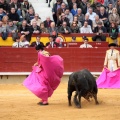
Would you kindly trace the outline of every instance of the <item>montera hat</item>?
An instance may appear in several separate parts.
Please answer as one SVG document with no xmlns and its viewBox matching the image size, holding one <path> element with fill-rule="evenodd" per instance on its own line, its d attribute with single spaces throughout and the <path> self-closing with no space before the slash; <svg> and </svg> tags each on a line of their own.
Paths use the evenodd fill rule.
<svg viewBox="0 0 120 120">
<path fill-rule="evenodd" d="M 44 46 L 40 44 L 36 46 L 35 49 L 38 50 L 44 50 Z"/>
<path fill-rule="evenodd" d="M 112 46 L 116 47 L 117 45 L 115 43 L 111 43 L 107 46 L 111 47 Z"/>
<path fill-rule="evenodd" d="M 81 37 L 85 40 L 87 40 L 89 39 L 85 36 Z"/>
</svg>

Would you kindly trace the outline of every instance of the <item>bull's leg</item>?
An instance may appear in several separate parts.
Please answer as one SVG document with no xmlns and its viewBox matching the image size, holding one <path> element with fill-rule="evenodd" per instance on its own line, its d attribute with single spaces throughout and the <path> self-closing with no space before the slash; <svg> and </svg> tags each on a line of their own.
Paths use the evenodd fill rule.
<svg viewBox="0 0 120 120">
<path fill-rule="evenodd" d="M 92 93 L 94 94 L 93 95 L 95 102 L 96 105 L 100 103 L 98 101 L 97 98 L 97 94 Z"/>
<path fill-rule="evenodd" d="M 79 103 L 77 107 L 81 108 L 81 90 L 78 95 L 78 97 Z"/>
<path fill-rule="evenodd" d="M 69 106 L 73 105 L 71 104 L 71 100 L 72 92 L 70 91 L 68 91 L 68 98 Z"/>
</svg>

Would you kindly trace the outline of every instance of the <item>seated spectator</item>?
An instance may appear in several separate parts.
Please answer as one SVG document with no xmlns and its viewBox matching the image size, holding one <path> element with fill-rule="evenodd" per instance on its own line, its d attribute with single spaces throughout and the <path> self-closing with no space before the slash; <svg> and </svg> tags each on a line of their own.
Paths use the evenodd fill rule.
<svg viewBox="0 0 120 120">
<path fill-rule="evenodd" d="M 87 14 L 89 12 L 89 8 L 91 8 L 91 3 L 89 2 L 87 2 Z"/>
<path fill-rule="evenodd" d="M 9 19 L 7 15 L 5 15 L 5 17 L 4 15 L 2 19 L 3 25 L 3 26 L 7 27 L 8 22 L 8 18 Z"/>
<path fill-rule="evenodd" d="M 19 26 L 18 31 L 20 33 L 26 35 L 28 41 L 32 40 L 31 39 L 31 36 L 30 31 L 31 33 L 30 26 L 27 25 L 27 21 L 25 20 L 23 20 L 22 23 L 23 24 Z"/>
<path fill-rule="evenodd" d="M 15 8 L 12 7 L 10 10 L 10 13 L 8 14 L 9 20 L 12 20 L 14 24 L 16 24 L 20 21 L 19 17 L 20 16 L 16 13 Z"/>
<path fill-rule="evenodd" d="M 73 4 L 77 3 L 75 4 L 77 4 L 77 8 L 80 8 L 80 4 L 79 4 L 78 0 L 70 0 L 68 3 L 68 4 L 70 11 L 73 9 Z"/>
<path fill-rule="evenodd" d="M 116 23 L 118 26 L 120 22 L 120 17 L 118 13 L 117 14 L 117 10 L 118 9 L 114 8 L 113 7 L 112 12 L 109 16 L 109 22 L 111 23 L 115 22 L 113 23 Z"/>
<path fill-rule="evenodd" d="M 47 19 L 44 21 L 44 24 L 45 28 L 49 28 L 51 23 L 52 22 L 53 22 L 50 18 L 49 16 L 45 18 Z"/>
<path fill-rule="evenodd" d="M 77 13 L 78 21 L 82 23 L 82 26 L 85 19 L 84 13 L 83 15 L 82 13 L 82 9 L 80 8 L 79 7 Z"/>
<path fill-rule="evenodd" d="M 62 43 L 63 41 L 62 42 L 60 37 L 57 37 L 55 40 L 55 41 L 58 45 L 59 48 L 63 47 Z"/>
<path fill-rule="evenodd" d="M 78 10 L 77 5 L 75 2 L 73 5 L 73 10 L 72 8 L 71 12 L 73 16 L 77 15 L 77 8 Z"/>
<path fill-rule="evenodd" d="M 100 19 L 103 21 L 104 25 L 106 28 L 109 27 L 109 26 L 108 13 L 106 12 L 104 7 L 100 7 L 100 13 L 98 14 Z"/>
<path fill-rule="evenodd" d="M 78 22 L 78 17 L 76 16 L 74 16 L 73 19 L 74 22 L 76 22 L 78 27 L 81 28 L 82 26 L 82 24 L 79 20 Z"/>
<path fill-rule="evenodd" d="M 36 21 L 33 21 L 32 23 L 31 30 L 32 34 L 37 34 L 41 33 L 40 27 L 38 26 Z"/>
<path fill-rule="evenodd" d="M 55 40 L 54 36 L 50 35 L 49 37 L 49 41 L 51 41 L 46 43 L 46 48 L 55 48 L 59 46 L 59 44 L 55 42 Z"/>
<path fill-rule="evenodd" d="M 76 22 L 74 21 L 73 20 L 71 27 L 70 28 L 72 33 L 80 33 L 79 27 L 78 27 Z"/>
<path fill-rule="evenodd" d="M 59 29 L 59 33 L 66 34 L 70 34 L 71 32 L 71 30 L 69 26 L 68 27 L 66 22 L 63 22 L 61 27 Z"/>
<path fill-rule="evenodd" d="M 65 12 L 66 8 L 66 4 L 65 3 L 61 3 L 61 7 L 57 9 L 57 19 L 59 19 L 59 16 L 63 13 Z"/>
<path fill-rule="evenodd" d="M 93 31 L 96 26 L 97 28 L 98 22 L 102 22 L 102 26 L 104 26 L 103 22 L 100 18 L 99 20 L 99 16 L 97 15 L 96 14 L 95 19 L 93 22 Z"/>
<path fill-rule="evenodd" d="M 98 15 L 100 12 L 100 8 L 102 5 L 101 4 L 97 4 L 96 7 L 97 8 L 93 11 Z M 91 5 L 91 7 L 92 7 L 92 6 Z"/>
<path fill-rule="evenodd" d="M 48 33 L 48 29 L 46 28 L 45 27 L 43 21 L 40 25 L 41 34 L 42 33 Z"/>
<path fill-rule="evenodd" d="M 82 0 L 80 3 L 80 8 L 82 9 L 82 13 L 85 15 L 87 12 L 87 0 Z"/>
<path fill-rule="evenodd" d="M 73 20 L 73 16 L 69 9 L 70 8 L 66 8 L 65 13 L 65 17 L 69 19 L 70 24 L 71 24 Z"/>
<path fill-rule="evenodd" d="M 15 38 L 15 41 L 12 46 L 14 48 L 23 48 L 23 42 L 20 41 L 20 37 L 19 36 Z"/>
<path fill-rule="evenodd" d="M 34 20 L 35 12 L 34 14 L 34 9 L 32 7 L 30 8 L 29 9 L 25 16 L 25 20 L 26 20 L 29 25 L 31 21 L 33 18 Z"/>
<path fill-rule="evenodd" d="M 65 14 L 63 12 L 59 18 L 58 23 L 57 21 L 57 26 L 60 26 L 64 23 L 62 22 L 66 22 L 68 27 L 69 26 L 70 26 L 69 20 L 66 16 L 65 18 Z"/>
<path fill-rule="evenodd" d="M 106 11 L 108 14 L 109 16 L 112 12 L 113 7 L 112 3 L 109 3 L 108 8 L 107 6 Z"/>
<path fill-rule="evenodd" d="M 44 46 L 43 42 L 40 41 L 40 36 L 37 36 L 36 39 L 36 41 L 31 43 L 30 47 L 35 47 L 40 44 L 43 46 Z"/>
<path fill-rule="evenodd" d="M 49 34 L 55 36 L 59 35 L 58 34 L 58 29 L 55 25 L 55 22 L 51 22 L 50 27 L 48 29 Z"/>
<path fill-rule="evenodd" d="M 28 48 L 30 45 L 28 44 L 30 44 L 26 38 L 25 34 L 24 36 L 23 34 L 20 38 L 20 40 L 22 43 L 24 48 Z"/>
<path fill-rule="evenodd" d="M 34 17 L 31 21 L 31 25 L 32 25 L 32 22 L 35 21 L 36 21 L 38 26 L 40 26 L 41 22 L 42 22 L 41 19 L 40 19 L 38 14 L 36 13 Z"/>
<path fill-rule="evenodd" d="M 27 0 L 23 0 L 23 3 L 21 3 L 21 8 L 23 17 L 24 19 L 26 14 L 29 10 L 29 8 L 33 8 L 32 4 Z"/>
<path fill-rule="evenodd" d="M 104 33 L 108 32 L 107 31 L 105 27 L 103 25 L 102 27 L 102 22 L 98 22 L 97 28 L 96 26 L 95 29 L 92 31 L 97 34 L 91 38 L 93 39 L 91 40 L 96 41 L 106 41 L 106 36 L 102 34 Z"/>
<path fill-rule="evenodd" d="M 93 21 L 95 20 L 96 13 L 92 11 L 94 10 L 91 8 L 89 8 L 87 13 L 85 13 L 89 15 L 89 19 Z"/>
<path fill-rule="evenodd" d="M 91 29 L 93 25 L 92 20 L 89 19 L 89 15 L 87 14 L 85 14 L 85 20 L 83 20 L 88 22 L 88 25 L 92 26 L 91 27 Z M 83 21 L 83 23 L 84 23 L 84 22 Z"/>
<path fill-rule="evenodd" d="M 89 26 L 87 21 L 84 21 L 84 23 L 83 27 L 80 28 L 80 32 L 83 33 L 93 33 L 90 25 Z"/>
<path fill-rule="evenodd" d="M 117 0 L 115 7 L 116 8 L 119 15 L 120 17 L 120 0 Z"/>
<path fill-rule="evenodd" d="M 104 6 L 107 7 L 108 7 L 109 3 L 113 4 L 114 6 L 115 2 L 114 0 L 104 0 Z"/>
<path fill-rule="evenodd" d="M 3 8 L 0 8 L 0 22 L 2 20 L 3 16 L 7 15 L 6 14 L 3 10 Z"/>
<path fill-rule="evenodd" d="M 83 42 L 84 42 L 81 46 L 80 44 L 80 48 L 93 48 L 92 45 L 88 44 L 88 38 L 85 36 L 81 37 L 83 38 Z"/>
<path fill-rule="evenodd" d="M 17 29 L 18 31 L 16 24 L 15 26 L 11 20 L 9 20 L 8 23 L 7 28 L 7 32 L 12 35 L 12 38 L 15 42 L 17 35 L 18 37 Z"/>
<path fill-rule="evenodd" d="M 93 2 L 91 6 L 92 7 L 94 12 L 96 12 L 97 8 L 98 5 L 100 8 L 101 4 L 101 3 L 97 1 L 99 0 L 93 0 Z"/>
<path fill-rule="evenodd" d="M 0 0 L 0 8 L 4 8 L 3 9 L 6 14 L 9 12 L 9 8 L 8 5 L 5 0 Z"/>
<path fill-rule="evenodd" d="M 119 41 L 117 40 L 118 36 L 118 28 L 116 23 L 114 22 L 112 22 L 110 26 L 109 33 L 110 38 L 115 41 L 113 42 L 116 43 L 118 45 L 119 45 Z"/>
</svg>

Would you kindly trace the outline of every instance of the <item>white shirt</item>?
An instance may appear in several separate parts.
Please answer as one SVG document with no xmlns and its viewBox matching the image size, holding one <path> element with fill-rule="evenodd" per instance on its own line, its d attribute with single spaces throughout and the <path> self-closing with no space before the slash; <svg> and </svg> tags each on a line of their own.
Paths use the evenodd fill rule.
<svg viewBox="0 0 120 120">
<path fill-rule="evenodd" d="M 89 44 L 85 44 L 85 43 L 81 45 L 80 44 L 80 48 L 94 48 Z"/>
<path fill-rule="evenodd" d="M 84 26 L 80 28 L 80 32 L 83 33 L 93 33 L 90 25 L 86 26 L 88 27 L 84 27 Z"/>
<path fill-rule="evenodd" d="M 24 45 L 21 41 L 19 42 L 14 42 L 12 46 L 14 48 L 22 48 Z"/>
<path fill-rule="evenodd" d="M 94 20 L 95 20 L 96 13 L 94 12 L 93 11 L 91 15 L 89 12 L 85 13 L 89 15 L 89 19 L 93 21 Z"/>
<path fill-rule="evenodd" d="M 21 42 L 23 43 L 23 46 L 24 48 L 28 48 L 29 47 L 29 43 L 30 42 L 26 41 Z"/>
</svg>

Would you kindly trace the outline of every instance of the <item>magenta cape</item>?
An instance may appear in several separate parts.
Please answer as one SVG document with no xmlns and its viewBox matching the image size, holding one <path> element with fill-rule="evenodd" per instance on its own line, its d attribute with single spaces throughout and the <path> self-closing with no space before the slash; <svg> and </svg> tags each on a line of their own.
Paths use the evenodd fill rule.
<svg viewBox="0 0 120 120">
<path fill-rule="evenodd" d="M 31 73 L 25 80 L 23 83 L 23 85 L 27 88 L 38 97 L 42 99 L 42 100 L 46 100 L 51 96 L 53 92 L 58 86 L 60 82 L 61 78 L 63 74 L 64 69 L 63 64 L 63 60 L 60 56 L 56 55 L 55 55 L 48 57 L 44 56 L 41 54 L 39 54 L 40 63 L 42 67 L 41 72 L 38 68 L 37 70 L 37 67 L 33 67 L 33 71 Z"/>
<path fill-rule="evenodd" d="M 97 84 L 98 88 L 120 88 L 120 69 L 118 69 L 112 72 L 110 71 L 106 68 L 105 67 L 103 71 L 97 80 Z"/>
</svg>

